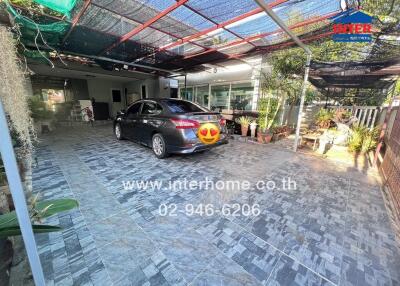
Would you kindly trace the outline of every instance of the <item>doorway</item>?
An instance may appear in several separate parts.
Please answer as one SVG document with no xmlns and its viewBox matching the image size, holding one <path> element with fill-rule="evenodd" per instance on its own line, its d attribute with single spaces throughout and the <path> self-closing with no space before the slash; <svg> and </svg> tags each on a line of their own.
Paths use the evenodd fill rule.
<svg viewBox="0 0 400 286">
<path fill-rule="evenodd" d="M 146 99 L 147 97 L 147 92 L 146 85 L 142 85 L 141 88 L 141 97 L 142 99 Z"/>
<path fill-rule="evenodd" d="M 111 89 L 111 103 L 112 101 L 111 110 L 111 116 L 114 118 L 118 111 L 120 111 L 122 108 L 123 110 L 122 93 L 121 89 Z"/>
</svg>

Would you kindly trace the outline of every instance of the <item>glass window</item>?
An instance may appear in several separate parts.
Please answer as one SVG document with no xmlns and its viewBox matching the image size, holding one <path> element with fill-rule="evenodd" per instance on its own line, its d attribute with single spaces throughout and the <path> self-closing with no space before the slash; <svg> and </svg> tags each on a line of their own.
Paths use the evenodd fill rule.
<svg viewBox="0 0 400 286">
<path fill-rule="evenodd" d="M 230 105 L 230 109 L 235 110 L 252 110 L 252 102 L 253 98 L 254 88 L 253 84 L 250 82 L 246 82 L 248 83 L 242 83 L 232 84 L 231 88 Z"/>
<path fill-rule="evenodd" d="M 207 86 L 199 86 L 201 87 L 196 87 L 196 102 L 200 105 L 204 107 L 208 108 L 209 96 L 209 87 Z"/>
<path fill-rule="evenodd" d="M 129 108 L 127 112 L 127 117 L 130 118 L 134 117 L 139 113 L 140 109 L 140 108 L 142 104 L 141 102 L 134 104 L 130 107 Z"/>
<path fill-rule="evenodd" d="M 202 112 L 207 111 L 198 105 L 187 101 L 179 100 L 167 100 L 163 102 L 168 106 L 169 110 L 173 113 L 185 113 L 198 112 Z"/>
<path fill-rule="evenodd" d="M 156 103 L 152 102 L 145 102 L 143 105 L 142 109 L 141 114 L 150 115 L 160 114 L 162 111 L 162 109 L 160 105 Z"/>
<path fill-rule="evenodd" d="M 229 91 L 229 85 L 218 85 L 216 86 L 212 86 L 211 89 L 211 110 L 221 111 L 223 109 L 228 109 Z"/>
<path fill-rule="evenodd" d="M 194 101 L 194 96 L 193 87 L 187 87 L 189 88 L 184 89 L 186 88 L 181 88 L 180 91 L 180 97 L 183 99 L 190 101 Z"/>
</svg>

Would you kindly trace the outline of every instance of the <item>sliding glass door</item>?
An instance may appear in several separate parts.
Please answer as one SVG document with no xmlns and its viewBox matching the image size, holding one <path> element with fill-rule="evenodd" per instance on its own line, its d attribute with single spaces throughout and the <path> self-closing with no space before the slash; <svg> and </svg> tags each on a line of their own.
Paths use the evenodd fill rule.
<svg viewBox="0 0 400 286">
<path fill-rule="evenodd" d="M 202 106 L 208 108 L 209 98 L 209 86 L 207 85 L 205 86 L 200 86 L 196 87 L 196 102 Z"/>
<path fill-rule="evenodd" d="M 230 85 L 228 84 L 226 85 L 221 85 L 211 86 L 211 110 L 220 111 L 222 111 L 222 109 L 228 109 L 229 107 L 229 97 Z"/>
<path fill-rule="evenodd" d="M 245 83 L 234 83 L 231 85 L 230 104 L 230 109 L 235 110 L 252 110 L 252 105 L 254 90 L 254 86 L 251 82 L 247 82 Z"/>
</svg>

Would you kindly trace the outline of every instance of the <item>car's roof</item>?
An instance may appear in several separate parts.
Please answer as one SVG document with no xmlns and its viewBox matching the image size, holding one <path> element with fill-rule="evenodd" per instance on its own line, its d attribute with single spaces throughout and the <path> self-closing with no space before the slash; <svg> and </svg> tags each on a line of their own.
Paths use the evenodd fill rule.
<svg viewBox="0 0 400 286">
<path fill-rule="evenodd" d="M 175 98 L 144 98 L 146 99 L 142 99 L 138 101 L 144 101 L 148 100 L 158 102 L 170 100 L 181 101 L 186 101 L 186 100 Z"/>
<path fill-rule="evenodd" d="M 181 101 L 188 102 L 187 100 L 175 98 L 144 98 L 146 99 L 141 99 L 137 100 L 129 105 L 128 108 L 133 105 L 139 103 L 141 103 L 147 101 L 151 101 L 155 102 L 160 103 L 167 101 Z"/>
</svg>

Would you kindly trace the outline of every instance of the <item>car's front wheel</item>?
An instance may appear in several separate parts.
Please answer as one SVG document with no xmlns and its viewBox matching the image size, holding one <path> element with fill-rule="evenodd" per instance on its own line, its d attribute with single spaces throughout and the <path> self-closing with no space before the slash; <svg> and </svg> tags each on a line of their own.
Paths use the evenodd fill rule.
<svg viewBox="0 0 400 286">
<path fill-rule="evenodd" d="M 165 141 L 162 135 L 160 134 L 155 134 L 152 138 L 152 148 L 154 153 L 157 158 L 162 159 L 167 157 L 168 155 L 167 151 L 166 150 L 166 146 Z"/>
<path fill-rule="evenodd" d="M 124 139 L 122 135 L 122 131 L 121 127 L 119 123 L 117 123 L 114 128 L 114 132 L 117 139 L 120 140 Z"/>
</svg>

